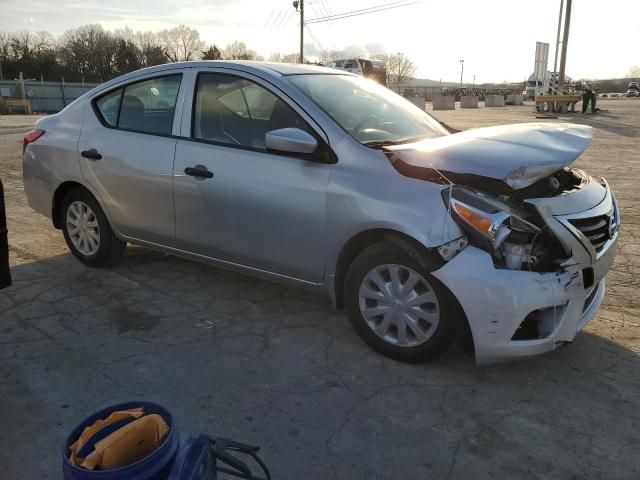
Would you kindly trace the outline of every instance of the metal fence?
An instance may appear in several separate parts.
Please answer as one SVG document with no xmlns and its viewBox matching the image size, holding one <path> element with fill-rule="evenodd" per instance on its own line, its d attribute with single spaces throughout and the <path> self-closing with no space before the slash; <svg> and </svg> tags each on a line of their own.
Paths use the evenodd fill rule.
<svg viewBox="0 0 640 480">
<path fill-rule="evenodd" d="M 98 84 L 56 82 L 44 81 L 33 81 L 25 80 L 24 82 L 26 99 L 30 101 L 33 112 L 52 113 L 58 112 L 74 100 L 97 85 Z M 21 99 L 20 87 L 18 80 L 4 80 L 0 82 L 0 96 L 6 99 Z"/>
</svg>

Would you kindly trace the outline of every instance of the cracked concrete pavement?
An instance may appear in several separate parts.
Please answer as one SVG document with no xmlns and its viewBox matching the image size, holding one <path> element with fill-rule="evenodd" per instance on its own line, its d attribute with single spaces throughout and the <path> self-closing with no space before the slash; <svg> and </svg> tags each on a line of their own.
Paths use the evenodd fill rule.
<svg viewBox="0 0 640 480">
<path fill-rule="evenodd" d="M 640 329 L 638 285 L 640 219 L 638 214 L 640 169 L 640 100 L 600 100 L 598 104 L 609 111 L 596 116 L 562 116 L 560 120 L 591 124 L 596 128 L 593 145 L 578 163 L 593 174 L 606 176 L 619 196 L 623 222 L 619 253 L 609 280 L 604 308 L 574 343 L 545 356 L 510 364 L 479 368 L 458 347 L 441 360 L 426 365 L 405 365 L 383 358 L 367 348 L 353 332 L 344 313 L 334 312 L 314 294 L 198 264 L 139 247 L 129 247 L 120 266 L 108 271 L 85 268 L 70 255 L 58 230 L 27 206 L 21 180 L 21 140 L 35 117 L 0 116 L 0 176 L 5 184 L 13 287 L 0 292 L 0 479 L 61 479 L 61 449 L 64 436 L 84 417 L 104 405 L 131 398 L 157 401 L 173 411 L 181 434 L 200 431 L 260 445 L 275 479 L 393 479 L 397 478 L 470 479 L 636 479 L 640 471 L 640 375 Z M 436 112 L 439 118 L 459 128 L 535 120 L 530 106 Z"/>
</svg>

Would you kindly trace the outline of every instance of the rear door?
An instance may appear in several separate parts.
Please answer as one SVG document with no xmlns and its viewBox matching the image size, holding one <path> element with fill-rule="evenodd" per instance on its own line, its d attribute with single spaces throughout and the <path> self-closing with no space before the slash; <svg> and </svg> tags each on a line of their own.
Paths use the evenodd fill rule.
<svg viewBox="0 0 640 480">
<path fill-rule="evenodd" d="M 298 279 L 315 282 L 322 280 L 324 263 L 326 193 L 332 166 L 289 155 L 266 151 L 265 134 L 269 131 L 282 128 L 299 128 L 319 136 L 309 124 L 305 114 L 285 101 L 276 90 L 256 77 L 234 71 L 211 69 L 198 75 L 192 112 L 185 107 L 182 137 L 177 143 L 174 178 L 174 193 L 176 212 L 176 234 L 178 248 L 202 255 Z M 208 175 L 193 176 L 189 174 L 194 168 Z M 185 131 L 185 126 L 192 122 L 191 131 Z"/>
<path fill-rule="evenodd" d="M 138 80 L 110 91 L 93 100 L 85 113 L 78 149 L 83 176 L 100 196 L 112 223 L 123 235 L 161 245 L 175 246 L 175 224 L 172 191 L 172 177 L 175 148 L 180 116 L 176 114 L 176 106 L 182 105 L 182 73 L 171 73 Z"/>
</svg>

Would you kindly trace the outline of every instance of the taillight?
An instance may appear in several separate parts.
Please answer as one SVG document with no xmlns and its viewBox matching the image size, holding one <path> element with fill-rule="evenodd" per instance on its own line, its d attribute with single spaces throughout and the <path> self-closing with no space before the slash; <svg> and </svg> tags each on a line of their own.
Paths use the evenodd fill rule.
<svg viewBox="0 0 640 480">
<path fill-rule="evenodd" d="M 27 145 L 39 139 L 46 132 L 43 130 L 37 129 L 29 132 L 24 136 L 23 143 L 23 154 L 25 153 Z"/>
</svg>

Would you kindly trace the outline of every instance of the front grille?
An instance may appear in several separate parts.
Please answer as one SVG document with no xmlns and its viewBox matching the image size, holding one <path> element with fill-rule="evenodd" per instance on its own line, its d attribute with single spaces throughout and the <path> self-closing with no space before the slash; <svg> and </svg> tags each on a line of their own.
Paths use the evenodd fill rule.
<svg viewBox="0 0 640 480">
<path fill-rule="evenodd" d="M 571 219 L 568 221 L 586 237 L 587 237 L 597 252 L 600 252 L 605 244 L 610 238 L 609 226 L 611 217 L 610 215 L 602 215 L 594 217 L 581 219 Z"/>
</svg>

